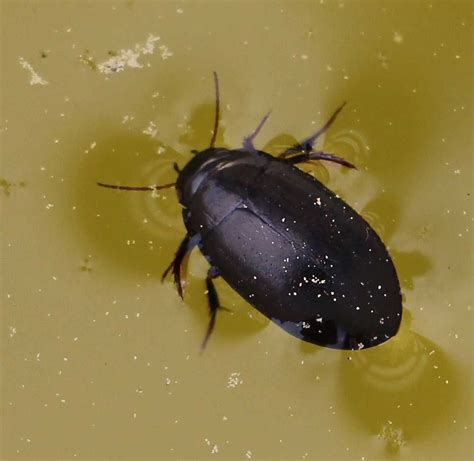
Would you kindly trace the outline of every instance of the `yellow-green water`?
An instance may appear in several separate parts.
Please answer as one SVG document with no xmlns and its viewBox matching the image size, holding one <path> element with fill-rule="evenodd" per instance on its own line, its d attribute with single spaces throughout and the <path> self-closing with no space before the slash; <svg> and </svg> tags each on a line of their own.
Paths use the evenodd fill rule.
<svg viewBox="0 0 474 461">
<path fill-rule="evenodd" d="M 16 1 L 1 1 L 2 52 L 1 59 L 1 309 L 2 459 L 232 459 L 451 460 L 472 459 L 472 90 L 472 3 L 457 1 L 260 1 L 208 2 Z M 192 148 L 202 149 L 209 143 L 213 112 L 212 70 L 220 74 L 223 112 L 219 143 L 236 147 L 269 108 L 274 111 L 256 143 L 274 152 L 315 130 L 344 99 L 350 103 L 319 145 L 359 165 L 358 171 L 344 171 L 334 165 L 307 167 L 369 220 L 389 247 L 400 277 L 405 307 L 402 329 L 396 338 L 375 349 L 350 353 L 301 343 L 264 319 L 221 281 L 216 282 L 224 305 L 234 312 L 221 312 L 207 350 L 200 356 L 199 349 L 208 321 L 204 283 L 207 264 L 197 252 L 190 258 L 184 302 L 179 299 L 170 281 L 160 285 L 160 277 L 185 232 L 174 190 L 158 194 L 117 192 L 98 188 L 95 181 L 142 185 L 174 181 L 173 160 L 184 165 Z M 106 73 L 112 61 L 126 65 L 121 73 Z"/>
</svg>

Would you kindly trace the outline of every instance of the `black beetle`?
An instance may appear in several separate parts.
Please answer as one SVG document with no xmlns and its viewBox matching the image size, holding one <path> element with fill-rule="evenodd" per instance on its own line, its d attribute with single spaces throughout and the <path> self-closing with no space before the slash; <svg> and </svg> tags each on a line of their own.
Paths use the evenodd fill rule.
<svg viewBox="0 0 474 461">
<path fill-rule="evenodd" d="M 104 187 L 129 190 L 153 190 L 175 187 L 183 210 L 183 218 L 187 233 L 162 279 L 172 270 L 178 294 L 182 297 L 181 266 L 184 259 L 196 245 L 211 264 L 206 279 L 210 318 L 207 333 L 203 342 L 205 346 L 215 325 L 216 313 L 220 306 L 213 279 L 219 275 L 245 299 L 268 318 L 295 337 L 322 346 L 341 349 L 363 349 L 381 344 L 396 334 L 400 325 L 402 312 L 400 286 L 392 260 L 378 235 L 360 215 L 319 181 L 294 165 L 315 160 L 328 160 L 354 169 L 352 164 L 332 154 L 312 150 L 316 139 L 332 124 L 344 105 L 338 108 L 325 125 L 314 134 L 275 157 L 254 148 L 253 141 L 270 114 L 265 116 L 252 134 L 244 138 L 242 148 L 232 149 L 215 147 L 219 121 L 219 81 L 214 72 L 216 99 L 215 121 L 210 147 L 196 154 L 181 170 L 174 164 L 179 175 L 176 183 L 157 186 L 133 187 L 97 183 Z"/>
</svg>

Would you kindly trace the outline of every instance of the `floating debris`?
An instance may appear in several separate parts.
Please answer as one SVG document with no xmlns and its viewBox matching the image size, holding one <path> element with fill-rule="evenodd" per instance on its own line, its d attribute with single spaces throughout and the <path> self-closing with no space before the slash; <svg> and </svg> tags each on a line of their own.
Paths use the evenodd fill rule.
<svg viewBox="0 0 474 461">
<path fill-rule="evenodd" d="M 243 381 L 240 377 L 240 373 L 238 372 L 234 372 L 229 376 L 227 384 L 227 388 L 234 388 L 243 383 Z"/>
<path fill-rule="evenodd" d="M 156 124 L 152 121 L 150 121 L 146 129 L 143 130 L 143 133 L 153 138 L 157 135 L 158 131 Z"/>
<path fill-rule="evenodd" d="M 27 182 L 21 181 L 17 184 L 10 182 L 4 178 L 0 178 L 0 187 L 3 191 L 4 195 L 8 197 L 11 195 L 11 188 L 16 186 L 21 187 L 25 187 Z"/>
<path fill-rule="evenodd" d="M 92 272 L 91 263 L 92 256 L 90 255 L 88 255 L 84 260 L 83 264 L 80 266 L 80 270 L 83 272 Z"/>
<path fill-rule="evenodd" d="M 403 432 L 401 428 L 395 428 L 390 420 L 388 423 L 382 427 L 381 431 L 378 435 L 378 437 L 386 442 L 386 448 L 390 451 L 399 451 L 401 447 L 405 445 L 406 442 L 403 436 Z"/>
<path fill-rule="evenodd" d="M 0 189 L 1 187 L 5 196 L 9 197 L 11 193 L 11 190 L 10 190 L 13 184 L 3 178 L 0 178 Z"/>
<path fill-rule="evenodd" d="M 19 57 L 19 62 L 22 67 L 30 73 L 30 85 L 41 85 L 43 86 L 48 84 L 49 82 L 40 76 L 34 69 L 30 63 L 26 61 L 23 57 Z"/>
<path fill-rule="evenodd" d="M 97 65 L 99 72 L 106 74 L 110 74 L 122 72 L 126 67 L 137 68 L 143 68 L 144 66 L 138 60 L 143 55 L 155 53 L 155 42 L 159 41 L 161 37 L 150 34 L 144 44 L 136 44 L 133 49 L 122 49 L 118 52 L 108 53 L 112 56 L 107 60 Z M 173 54 L 166 45 L 161 45 L 159 48 L 162 59 L 166 59 L 173 55 Z"/>
<path fill-rule="evenodd" d="M 78 57 L 78 58 L 80 62 L 94 71 L 97 70 L 97 64 L 94 57 L 90 54 L 90 52 L 87 48 L 82 55 L 81 53 Z"/>
</svg>

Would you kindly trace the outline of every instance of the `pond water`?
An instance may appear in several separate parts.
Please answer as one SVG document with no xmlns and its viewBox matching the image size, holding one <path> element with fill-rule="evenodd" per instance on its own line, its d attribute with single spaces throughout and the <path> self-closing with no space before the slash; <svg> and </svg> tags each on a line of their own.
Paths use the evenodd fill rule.
<svg viewBox="0 0 474 461">
<path fill-rule="evenodd" d="M 270 459 L 413 460 L 424 459 L 472 460 L 472 4 L 466 1 L 250 1 L 2 2 L 1 173 L 2 459 Z M 199 351 L 208 320 L 204 280 L 208 265 L 198 251 L 189 260 L 184 302 L 178 297 L 170 280 L 159 281 L 185 232 L 174 189 L 156 194 L 113 191 L 97 188 L 96 181 L 140 185 L 174 182 L 173 161 L 182 166 L 191 158 L 190 150 L 207 147 L 213 125 L 213 70 L 220 75 L 223 119 L 217 145 L 238 146 L 270 108 L 273 113 L 255 143 L 273 154 L 316 130 L 344 100 L 348 105 L 318 145 L 358 165 L 356 171 L 329 164 L 304 167 L 341 196 L 373 225 L 388 247 L 397 269 L 403 292 L 404 316 L 398 336 L 375 349 L 354 352 L 325 349 L 298 341 L 262 317 L 220 279 L 216 283 L 223 304 L 232 312 L 219 312 L 215 331 L 203 355 Z"/>
</svg>

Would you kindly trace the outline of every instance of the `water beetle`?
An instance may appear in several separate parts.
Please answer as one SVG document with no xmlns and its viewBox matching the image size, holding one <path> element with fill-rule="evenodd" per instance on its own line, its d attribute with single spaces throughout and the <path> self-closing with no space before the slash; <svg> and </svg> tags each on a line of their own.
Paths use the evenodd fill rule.
<svg viewBox="0 0 474 461">
<path fill-rule="evenodd" d="M 162 281 L 171 270 L 178 293 L 182 298 L 181 269 L 184 258 L 197 246 L 210 264 L 206 279 L 210 319 L 203 343 L 204 348 L 213 330 L 220 305 L 213 279 L 220 276 L 255 308 L 293 336 L 317 345 L 340 349 L 363 349 L 381 344 L 396 334 L 400 325 L 402 312 L 400 286 L 393 263 L 381 239 L 366 221 L 344 201 L 313 177 L 297 168 L 298 164 L 319 160 L 331 161 L 350 168 L 355 166 L 334 154 L 313 150 L 314 143 L 332 124 L 344 105 L 340 106 L 322 128 L 312 135 L 275 157 L 255 148 L 253 142 L 269 116 L 265 115 L 254 131 L 244 138 L 242 148 L 230 149 L 215 146 L 219 122 L 219 80 L 214 72 L 216 100 L 215 120 L 210 146 L 201 152 L 193 151 L 195 155 L 182 170 L 174 163 L 178 176 L 176 183 L 141 187 L 98 184 L 108 188 L 144 191 L 175 187 L 181 204 L 186 233 L 171 263 L 163 274 Z"/>
</svg>

